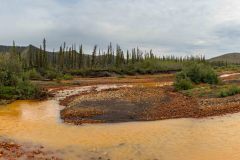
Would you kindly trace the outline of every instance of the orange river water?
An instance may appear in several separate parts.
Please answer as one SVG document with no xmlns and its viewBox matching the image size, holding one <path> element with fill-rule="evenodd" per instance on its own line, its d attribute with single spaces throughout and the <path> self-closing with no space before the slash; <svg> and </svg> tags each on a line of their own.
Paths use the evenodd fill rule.
<svg viewBox="0 0 240 160">
<path fill-rule="evenodd" d="M 9 105 L 0 107 L 0 135 L 17 141 L 43 145 L 57 152 L 66 159 L 80 159 L 85 160 L 97 158 L 116 160 L 176 160 L 207 160 L 211 159 L 226 160 L 240 160 L 240 114 L 235 114 L 219 117 L 199 119 L 179 119 L 159 121 L 149 122 L 141 122 L 109 124 L 89 124 L 80 126 L 76 126 L 62 123 L 59 117 L 59 110 L 62 108 L 55 99 L 41 102 L 31 101 L 17 101 Z"/>
</svg>

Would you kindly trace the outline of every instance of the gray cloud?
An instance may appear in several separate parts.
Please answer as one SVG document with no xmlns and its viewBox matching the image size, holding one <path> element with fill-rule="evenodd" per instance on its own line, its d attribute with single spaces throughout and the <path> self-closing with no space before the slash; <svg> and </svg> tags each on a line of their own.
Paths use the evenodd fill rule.
<svg viewBox="0 0 240 160">
<path fill-rule="evenodd" d="M 226 52 L 240 51 L 239 41 L 240 29 L 240 2 L 237 0 L 204 0 L 200 1 L 194 0 L 187 0 L 183 1 L 175 0 L 83 0 L 71 0 L 67 1 L 63 0 L 0 0 L 0 18 L 1 22 L 0 29 L 0 43 L 5 44 L 10 44 L 13 39 L 21 45 L 26 45 L 30 43 L 38 46 L 41 42 L 43 37 L 47 38 L 49 49 L 56 48 L 65 40 L 68 44 L 75 43 L 84 45 L 86 50 L 89 51 L 95 43 L 104 48 L 109 42 L 118 43 L 125 49 L 138 46 L 144 49 L 152 49 L 159 53 L 165 53 L 181 55 L 202 53 L 209 57 Z"/>
</svg>

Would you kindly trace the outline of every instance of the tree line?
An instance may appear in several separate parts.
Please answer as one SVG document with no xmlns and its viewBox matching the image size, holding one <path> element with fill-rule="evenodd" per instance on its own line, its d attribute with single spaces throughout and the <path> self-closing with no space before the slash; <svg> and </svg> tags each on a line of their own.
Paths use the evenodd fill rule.
<svg viewBox="0 0 240 160">
<path fill-rule="evenodd" d="M 85 68 L 90 69 L 102 68 L 106 69 L 115 67 L 120 68 L 127 65 L 132 65 L 143 62 L 147 60 L 153 60 L 162 62 L 167 61 L 181 62 L 188 61 L 205 61 L 205 56 L 191 56 L 179 57 L 171 55 L 167 56 L 156 56 L 152 50 L 148 51 L 143 51 L 138 48 L 134 48 L 125 52 L 123 50 L 119 45 L 116 45 L 115 50 L 111 42 L 107 47 L 106 51 L 102 50 L 96 45 L 94 45 L 92 53 L 86 54 L 83 49 L 83 45 L 76 46 L 76 45 L 67 46 L 65 42 L 60 46 L 58 51 L 54 51 L 50 52 L 46 50 L 47 46 L 46 40 L 44 37 L 42 44 L 39 49 L 32 46 L 30 46 L 26 56 L 24 58 L 16 49 L 15 42 L 13 42 L 13 46 L 11 52 L 12 58 L 17 59 L 23 64 L 23 68 L 30 69 L 34 68 L 39 70 L 42 69 L 47 69 L 52 68 L 60 70 L 58 71 L 85 69 Z"/>
</svg>

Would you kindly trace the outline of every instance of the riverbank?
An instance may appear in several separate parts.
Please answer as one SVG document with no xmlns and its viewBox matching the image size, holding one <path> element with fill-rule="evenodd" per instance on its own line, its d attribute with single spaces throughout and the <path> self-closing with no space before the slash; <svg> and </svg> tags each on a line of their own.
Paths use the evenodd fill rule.
<svg viewBox="0 0 240 160">
<path fill-rule="evenodd" d="M 35 145 L 25 144 L 21 144 L 11 140 L 7 139 L 0 138 L 0 159 L 16 160 L 18 159 L 33 160 L 62 160 L 62 159 L 57 157 L 57 155 L 50 151 L 45 150 L 45 149 L 43 146 L 39 145 Z"/>
<path fill-rule="evenodd" d="M 217 116 L 230 113 L 235 113 L 240 111 L 239 103 L 240 99 L 239 95 L 222 98 L 212 97 L 212 95 L 200 96 L 198 89 L 204 91 L 202 94 L 206 94 L 210 87 L 212 92 L 216 92 L 216 87 L 212 86 L 204 87 L 199 86 L 187 93 L 175 91 L 172 86 L 175 75 L 173 74 L 161 74 L 157 75 L 142 75 L 136 76 L 116 77 L 94 78 L 80 78 L 76 77 L 72 80 L 68 80 L 64 81 L 59 84 L 52 81 L 34 81 L 33 83 L 47 89 L 49 94 L 53 96 L 59 103 L 66 107 L 59 113 L 64 122 L 78 125 L 85 123 L 113 123 L 120 122 L 143 121 L 149 121 L 169 119 L 180 118 L 199 118 L 211 116 Z M 238 81 L 240 74 L 223 74 L 220 77 L 223 82 L 227 84 Z"/>
<path fill-rule="evenodd" d="M 157 121 L 123 123 L 111 124 L 85 124 L 80 126 L 72 125 L 67 125 L 61 122 L 59 118 L 59 111 L 63 108 L 54 100 L 37 102 L 32 101 L 17 101 L 0 109 L 0 131 L 3 136 L 22 144 L 28 143 L 36 145 L 42 145 L 47 151 L 51 151 L 58 155 L 61 159 L 82 160 L 95 160 L 99 159 L 106 160 L 131 159 L 135 160 L 158 159 L 186 160 L 199 159 L 203 160 L 214 159 L 222 160 L 229 159 L 233 160 L 240 157 L 238 150 L 240 142 L 239 134 L 240 126 L 240 113 L 210 118 L 197 119 L 186 118 Z M 237 149 L 232 150 L 233 147 Z"/>
<path fill-rule="evenodd" d="M 156 159 L 163 158 L 158 155 L 166 155 L 165 159 L 169 158 L 169 148 L 172 146 L 177 148 L 170 148 L 171 154 L 173 158 L 184 159 L 196 159 L 202 155 L 208 155 L 207 159 L 217 159 L 230 157 L 232 153 L 227 152 L 228 147 L 232 149 L 233 144 L 238 149 L 238 138 L 234 139 L 231 144 L 225 143 L 221 139 L 232 137 L 230 135 L 238 135 L 238 126 L 239 114 L 228 116 L 224 116 L 212 118 L 197 119 L 204 117 L 215 116 L 239 112 L 240 95 L 231 96 L 223 98 L 191 96 L 184 93 L 174 91 L 172 85 L 173 75 L 156 75 L 152 76 L 140 76 L 117 78 L 108 78 L 101 80 L 97 78 L 89 79 L 80 79 L 82 85 L 67 85 L 49 87 L 49 92 L 54 94 L 53 100 L 43 101 L 17 101 L 12 104 L 1 108 L 0 112 L 1 124 L 0 130 L 2 135 L 8 136 L 11 139 L 18 141 L 13 143 L 11 141 L 7 142 L 3 140 L 3 149 L 9 146 L 13 148 L 13 156 L 24 150 L 23 157 L 14 159 L 26 159 L 26 155 L 34 152 L 38 153 L 38 150 L 33 149 L 30 144 L 31 150 L 25 150 L 29 145 L 21 142 L 30 142 L 34 144 L 40 144 L 44 147 L 41 151 L 41 156 L 45 155 L 50 156 L 53 152 L 55 157 L 61 158 L 61 155 L 67 159 L 120 159 Z M 63 124 L 60 118 L 64 119 L 65 123 L 69 123 L 77 125 L 85 123 L 109 123 L 143 121 L 147 121 L 149 122 L 130 123 L 121 123 L 112 125 L 106 124 L 97 125 L 99 124 L 76 126 Z M 240 76 L 232 76 L 225 79 L 227 83 L 231 80 L 240 78 Z M 219 154 L 215 154 L 215 150 L 218 145 L 224 148 L 219 150 Z M 216 136 L 208 138 L 210 130 Z M 150 122 L 161 119 L 174 119 L 172 120 Z M 14 150 L 15 145 L 20 146 L 20 150 Z M 211 147 L 206 151 L 206 147 L 203 143 Z M 180 154 L 178 150 L 183 150 L 184 155 Z M 212 158 L 210 152 L 218 157 Z M 6 156 L 12 151 L 11 149 L 4 155 Z M 193 141 L 188 141 L 194 134 Z M 230 129 L 235 129 L 235 132 L 229 132 Z M 194 149 L 190 154 L 188 150 L 193 148 Z M 184 117 L 189 119 L 175 119 Z M 70 84 L 74 81 L 65 81 Z M 60 106 L 58 102 L 66 107 Z M 222 128 L 230 127 L 227 130 Z M 188 145 L 184 145 L 187 141 Z M 215 141 L 210 141 L 214 138 Z M 9 159 L 5 157 L 2 159 Z"/>
<path fill-rule="evenodd" d="M 64 122 L 78 125 L 84 123 L 113 123 L 120 122 L 143 121 L 148 121 L 181 118 L 200 118 L 212 116 L 217 116 L 226 114 L 239 112 L 240 110 L 239 104 L 240 100 L 240 96 L 238 95 L 222 98 L 207 96 L 190 96 L 181 92 L 176 92 L 171 85 L 173 79 L 173 75 L 166 76 L 165 74 L 164 79 L 145 78 L 145 82 L 135 80 L 128 81 L 127 85 L 131 83 L 132 87 L 126 87 L 110 89 L 99 91 L 93 89 L 86 92 L 76 94 L 72 94 L 60 100 L 60 104 L 66 106 L 60 113 Z M 237 76 L 235 75 L 230 75 L 228 76 L 223 76 L 222 80 L 227 81 L 232 76 Z"/>
<path fill-rule="evenodd" d="M 23 83 L 20 85 L 16 87 L 10 86 L 0 86 L 0 105 L 4 105 L 9 104 L 17 100 L 45 100 L 51 96 L 48 91 L 45 87 L 40 87 L 37 85 L 32 84 L 31 82 L 26 82 L 28 83 Z"/>
<path fill-rule="evenodd" d="M 72 123 L 78 125 L 84 123 L 111 123 L 120 122 L 143 121 L 148 121 L 181 118 L 199 118 L 222 115 L 230 113 L 235 113 L 240 111 L 240 97 L 239 95 L 223 98 L 202 98 L 190 97 L 178 92 L 175 92 L 172 87 L 168 86 L 169 87 L 142 87 L 122 88 L 98 92 L 93 92 L 77 96 L 70 101 L 65 102 L 65 106 L 67 103 L 67 107 L 60 112 L 62 120 L 67 123 Z"/>
</svg>

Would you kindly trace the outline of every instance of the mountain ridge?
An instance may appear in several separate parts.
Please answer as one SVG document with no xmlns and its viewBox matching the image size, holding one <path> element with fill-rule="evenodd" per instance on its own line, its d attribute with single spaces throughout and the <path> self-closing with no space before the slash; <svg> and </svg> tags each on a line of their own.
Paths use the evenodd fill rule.
<svg viewBox="0 0 240 160">
<path fill-rule="evenodd" d="M 240 53 L 238 52 L 231 52 L 233 53 L 228 53 L 215 57 L 212 58 L 207 61 L 211 62 L 222 62 L 239 64 L 240 62 Z"/>
</svg>

